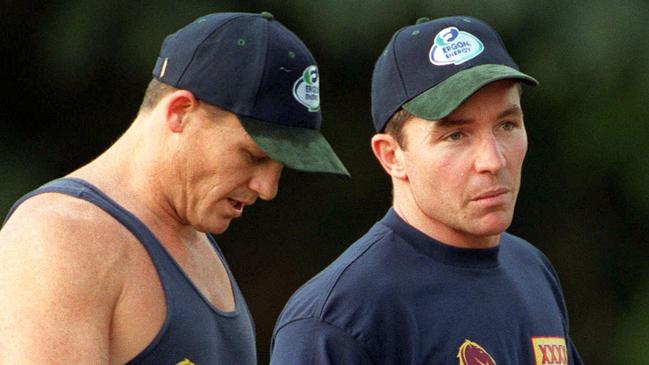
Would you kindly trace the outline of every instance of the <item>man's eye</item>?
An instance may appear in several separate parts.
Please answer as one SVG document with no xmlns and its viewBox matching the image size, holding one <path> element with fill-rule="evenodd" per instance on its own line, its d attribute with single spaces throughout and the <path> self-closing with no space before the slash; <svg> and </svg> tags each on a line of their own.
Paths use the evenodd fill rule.
<svg viewBox="0 0 649 365">
<path fill-rule="evenodd" d="M 449 140 L 453 141 L 457 141 L 463 138 L 463 133 L 458 131 L 459 132 L 454 132 L 448 135 L 447 135 L 446 139 Z"/>
<path fill-rule="evenodd" d="M 508 131 L 512 131 L 516 126 L 516 124 L 512 122 L 505 122 L 501 124 L 503 130 Z"/>
<path fill-rule="evenodd" d="M 250 152 L 247 153 L 251 162 L 255 163 L 259 163 L 263 162 L 266 158 L 266 156 L 257 156 Z"/>
</svg>

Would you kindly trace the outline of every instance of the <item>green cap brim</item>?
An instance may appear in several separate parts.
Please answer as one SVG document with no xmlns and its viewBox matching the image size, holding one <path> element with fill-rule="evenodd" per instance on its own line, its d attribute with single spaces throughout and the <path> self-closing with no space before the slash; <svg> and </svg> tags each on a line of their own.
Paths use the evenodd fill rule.
<svg viewBox="0 0 649 365">
<path fill-rule="evenodd" d="M 243 116 L 238 116 L 244 128 L 262 150 L 271 158 L 290 168 L 300 171 L 330 173 L 351 177 L 349 173 L 334 151 L 319 130 L 284 126 L 277 124 L 262 121 Z"/>
<path fill-rule="evenodd" d="M 538 81 L 532 77 L 510 67 L 496 64 L 487 64 L 470 68 L 459 72 L 433 87 L 425 91 L 409 101 L 403 104 L 403 109 L 418 117 L 429 120 L 438 120 L 447 116 L 463 103 L 469 97 L 482 87 L 492 82 L 505 79 L 517 79 L 530 85 L 534 86 L 538 84 Z"/>
</svg>

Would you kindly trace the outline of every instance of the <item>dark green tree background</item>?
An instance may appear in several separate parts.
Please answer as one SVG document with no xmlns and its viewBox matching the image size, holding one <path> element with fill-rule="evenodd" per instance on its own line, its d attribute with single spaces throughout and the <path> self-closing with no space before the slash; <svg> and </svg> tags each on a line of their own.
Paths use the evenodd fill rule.
<svg viewBox="0 0 649 365">
<path fill-rule="evenodd" d="M 530 144 L 516 216 L 510 231 L 531 241 L 550 258 L 561 277 L 570 314 L 572 336 L 587 364 L 649 364 L 649 173 L 649 3 L 640 0 L 544 1 L 443 1 L 383 0 L 367 1 L 323 0 L 177 1 L 73 0 L 59 2 L 4 2 L 0 24 L 0 50 L 4 96 L 0 104 L 0 210 L 5 212 L 20 195 L 91 160 L 118 138 L 135 116 L 163 37 L 203 14 L 221 11 L 269 11 L 304 40 L 320 64 L 325 133 L 353 175 L 353 180 L 285 171 L 277 200 L 256 204 L 219 239 L 256 320 L 260 363 L 268 361 L 269 339 L 277 315 L 292 292 L 321 269 L 378 220 L 390 204 L 390 183 L 371 154 L 370 82 L 373 63 L 395 30 L 423 16 L 472 15 L 486 20 L 498 30 L 521 69 L 542 81 L 539 87 L 525 90 L 524 101 Z"/>
</svg>

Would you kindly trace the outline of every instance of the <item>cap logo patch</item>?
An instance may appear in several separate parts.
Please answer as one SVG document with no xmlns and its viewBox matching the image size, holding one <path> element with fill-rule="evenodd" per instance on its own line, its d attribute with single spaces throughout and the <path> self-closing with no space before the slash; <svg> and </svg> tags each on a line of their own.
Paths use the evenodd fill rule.
<svg viewBox="0 0 649 365">
<path fill-rule="evenodd" d="M 434 43 L 429 52 L 429 59 L 432 64 L 439 66 L 454 64 L 459 65 L 476 57 L 484 51 L 484 44 L 475 36 L 467 32 L 461 31 L 455 27 L 449 27 L 442 30 L 435 36 Z"/>
<path fill-rule="evenodd" d="M 300 78 L 295 81 L 292 92 L 294 97 L 298 102 L 307 107 L 310 112 L 316 112 L 320 109 L 319 86 L 319 75 L 317 66 L 313 65 L 309 65 L 303 72 Z"/>
<path fill-rule="evenodd" d="M 465 339 L 464 343 L 460 346 L 458 352 L 457 357 L 459 361 L 459 365 L 496 365 L 495 361 L 489 353 L 482 347 L 478 344 L 467 339 Z"/>
</svg>

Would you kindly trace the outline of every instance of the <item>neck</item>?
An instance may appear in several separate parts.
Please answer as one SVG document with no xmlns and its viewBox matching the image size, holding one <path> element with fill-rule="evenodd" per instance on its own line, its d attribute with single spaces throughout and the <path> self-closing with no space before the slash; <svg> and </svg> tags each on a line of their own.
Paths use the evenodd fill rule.
<svg viewBox="0 0 649 365">
<path fill-rule="evenodd" d="M 111 147 L 90 163 L 73 172 L 69 176 L 81 178 L 96 186 L 125 208 L 142 220 L 155 234 L 173 240 L 184 241 L 196 237 L 198 232 L 185 222 L 177 210 L 168 187 L 174 185 L 170 180 L 169 164 L 159 157 L 164 155 L 163 150 L 164 142 L 160 137 L 159 133 L 147 127 L 152 123 L 142 116 L 138 116 L 131 126 Z"/>
<path fill-rule="evenodd" d="M 420 208 L 413 196 L 401 189 L 395 188 L 394 192 L 393 207 L 395 211 L 405 222 L 432 238 L 446 245 L 462 248 L 479 249 L 495 247 L 499 244 L 500 234 L 486 236 L 476 235 L 461 230 L 439 221 L 427 214 L 424 210 Z"/>
</svg>

